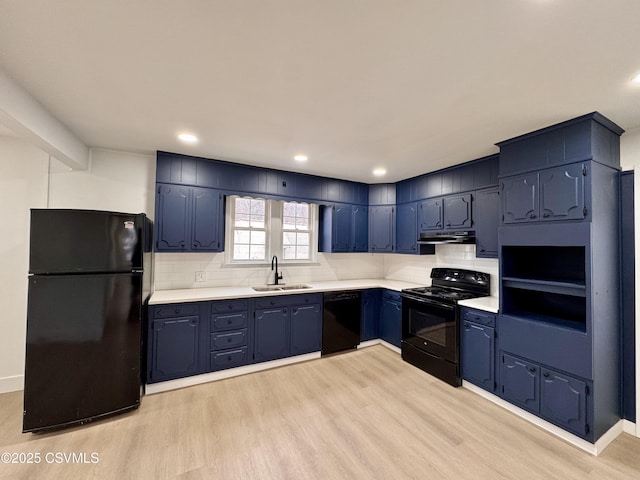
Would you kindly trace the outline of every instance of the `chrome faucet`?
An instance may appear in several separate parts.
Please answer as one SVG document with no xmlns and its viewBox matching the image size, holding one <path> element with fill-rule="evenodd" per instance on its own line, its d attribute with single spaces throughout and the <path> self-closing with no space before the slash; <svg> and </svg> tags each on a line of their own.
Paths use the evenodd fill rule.
<svg viewBox="0 0 640 480">
<path fill-rule="evenodd" d="M 278 259 L 276 255 L 275 254 L 272 258 L 271 263 L 271 270 L 274 270 L 274 263 L 275 261 L 274 285 L 278 285 L 279 284 L 279 280 L 283 280 L 283 275 L 278 273 Z"/>
</svg>

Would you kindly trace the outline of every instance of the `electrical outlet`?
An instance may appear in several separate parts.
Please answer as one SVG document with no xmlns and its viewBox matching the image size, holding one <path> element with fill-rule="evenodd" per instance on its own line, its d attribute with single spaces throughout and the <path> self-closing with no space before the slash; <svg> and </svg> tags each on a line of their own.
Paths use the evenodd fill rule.
<svg viewBox="0 0 640 480">
<path fill-rule="evenodd" d="M 206 281 L 206 272 L 202 271 L 197 271 L 195 274 L 195 281 L 198 282 L 202 282 Z"/>
</svg>

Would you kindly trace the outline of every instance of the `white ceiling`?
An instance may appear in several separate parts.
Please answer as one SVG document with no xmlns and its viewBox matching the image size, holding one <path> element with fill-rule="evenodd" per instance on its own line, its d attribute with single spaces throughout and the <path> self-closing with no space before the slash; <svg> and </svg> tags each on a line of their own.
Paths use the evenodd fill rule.
<svg viewBox="0 0 640 480">
<path fill-rule="evenodd" d="M 162 150 L 338 177 L 373 183 L 372 167 L 385 166 L 389 172 L 384 181 L 393 181 L 498 152 L 493 143 L 596 110 L 626 129 L 640 127 L 640 85 L 631 85 L 630 78 L 640 71 L 640 0 L 306 0 L 120 0 L 100 1 L 0 0 L 0 66 L 48 110 L 89 146 L 149 153 Z M 202 139 L 195 147 L 179 143 L 174 136 L 183 129 L 194 133 Z M 296 164 L 291 157 L 302 151 L 311 157 L 305 165 Z"/>
</svg>

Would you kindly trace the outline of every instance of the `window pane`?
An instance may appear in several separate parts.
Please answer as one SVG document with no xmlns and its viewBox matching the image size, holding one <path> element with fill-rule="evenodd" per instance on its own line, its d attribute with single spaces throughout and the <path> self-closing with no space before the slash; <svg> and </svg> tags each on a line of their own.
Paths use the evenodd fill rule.
<svg viewBox="0 0 640 480">
<path fill-rule="evenodd" d="M 265 258 L 265 246 L 263 245 L 251 245 L 250 250 L 250 256 L 251 260 L 264 260 Z"/>
<path fill-rule="evenodd" d="M 308 230 L 309 228 L 309 224 L 308 217 L 298 217 L 296 220 L 296 228 L 299 229 L 304 230 Z"/>
<path fill-rule="evenodd" d="M 296 205 L 298 204 L 287 202 L 285 202 L 283 206 L 283 216 L 291 217 L 295 217 L 296 215 Z"/>
<path fill-rule="evenodd" d="M 251 214 L 253 215 L 260 216 L 264 217 L 265 213 L 265 207 L 266 203 L 265 200 L 260 200 L 252 199 L 251 202 Z"/>
<path fill-rule="evenodd" d="M 251 199 L 245 198 L 236 198 L 235 201 L 235 209 L 236 213 L 242 213 L 246 214 L 250 212 Z"/>
<path fill-rule="evenodd" d="M 248 260 L 249 258 L 249 246 L 247 245 L 235 245 L 234 248 L 234 253 L 233 258 L 236 260 Z"/>
<path fill-rule="evenodd" d="M 284 232 L 283 237 L 283 245 L 287 246 L 288 245 L 294 245 L 298 242 L 295 241 L 297 240 L 295 232 Z"/>
<path fill-rule="evenodd" d="M 307 233 L 298 233 L 297 236 L 297 242 L 295 242 L 299 245 L 304 245 L 308 246 L 309 244 L 309 234 Z"/>
<path fill-rule="evenodd" d="M 296 217 L 284 216 L 283 219 L 283 228 L 286 229 L 295 229 L 296 227 Z"/>
<path fill-rule="evenodd" d="M 308 218 L 309 214 L 309 204 L 300 203 L 296 205 L 296 216 L 299 217 L 304 217 Z"/>
<path fill-rule="evenodd" d="M 252 245 L 256 245 L 256 244 L 264 246 L 266 242 L 266 232 L 264 231 L 251 231 L 251 243 Z"/>
<path fill-rule="evenodd" d="M 250 231 L 246 230 L 235 230 L 234 233 L 234 243 L 236 244 L 240 243 L 241 244 L 249 244 L 250 242 Z"/>
<path fill-rule="evenodd" d="M 309 247 L 307 246 L 298 246 L 296 249 L 296 258 L 299 259 L 308 259 L 309 257 Z"/>
<path fill-rule="evenodd" d="M 296 259 L 296 258 L 295 254 L 296 250 L 294 246 L 284 246 L 283 249 L 283 258 L 287 260 L 291 260 Z"/>
<path fill-rule="evenodd" d="M 234 225 L 237 227 L 249 227 L 250 223 L 250 218 L 249 214 L 245 213 L 240 213 L 236 212 L 235 217 Z"/>
</svg>

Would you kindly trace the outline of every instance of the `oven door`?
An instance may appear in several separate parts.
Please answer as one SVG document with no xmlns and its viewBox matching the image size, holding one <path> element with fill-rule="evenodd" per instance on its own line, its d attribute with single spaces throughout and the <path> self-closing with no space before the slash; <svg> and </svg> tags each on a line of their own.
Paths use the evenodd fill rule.
<svg viewBox="0 0 640 480">
<path fill-rule="evenodd" d="M 402 294 L 403 312 L 402 316 L 403 334 L 403 342 L 455 364 L 459 363 L 459 344 L 458 309 L 456 305 L 445 304 L 435 300 L 419 298 Z"/>
</svg>

